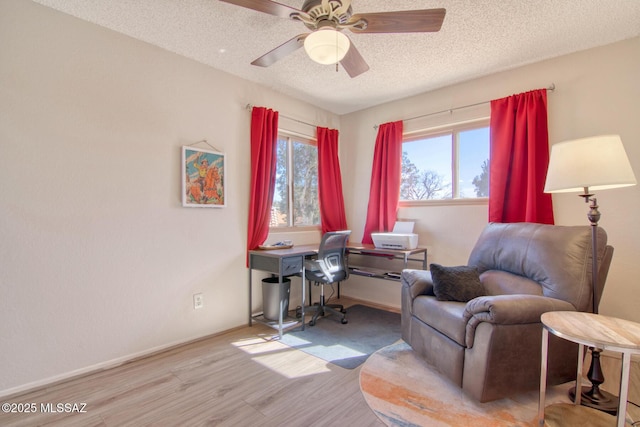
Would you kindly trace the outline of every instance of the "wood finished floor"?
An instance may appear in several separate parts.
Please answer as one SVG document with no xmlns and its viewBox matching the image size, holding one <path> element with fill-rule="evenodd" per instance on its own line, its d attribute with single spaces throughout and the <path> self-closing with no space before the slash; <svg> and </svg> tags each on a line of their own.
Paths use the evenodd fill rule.
<svg viewBox="0 0 640 427">
<path fill-rule="evenodd" d="M 0 426 L 200 426 L 384 426 L 366 404 L 359 387 L 359 369 L 348 370 L 326 362 L 273 340 L 274 329 L 256 324 L 195 342 L 133 362 L 2 400 L 15 404 L 36 403 L 37 412 L 16 414 L 0 412 Z M 60 403 L 86 403 L 85 413 L 42 413 L 40 406 Z M 343 298 L 339 302 L 349 305 L 349 301 Z"/>
</svg>

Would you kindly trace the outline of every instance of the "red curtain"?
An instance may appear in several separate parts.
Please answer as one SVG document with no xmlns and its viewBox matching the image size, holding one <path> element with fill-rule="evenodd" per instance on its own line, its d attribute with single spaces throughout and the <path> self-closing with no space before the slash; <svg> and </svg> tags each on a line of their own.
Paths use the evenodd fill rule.
<svg viewBox="0 0 640 427">
<path fill-rule="evenodd" d="M 252 111 L 251 128 L 251 163 L 250 200 L 248 224 L 247 250 L 254 250 L 265 241 L 268 236 L 272 204 L 275 187 L 278 127 L 278 112 L 261 107 L 254 107 Z M 248 252 L 247 254 L 247 267 L 248 265 Z"/>
<path fill-rule="evenodd" d="M 549 151 L 547 117 L 547 94 L 545 88 L 491 101 L 491 117 L 490 121 L 491 143 L 489 217 L 489 222 L 529 222 L 549 224 L 554 223 L 551 195 L 543 192 L 549 159 Z"/>
<path fill-rule="evenodd" d="M 318 169 L 320 214 L 323 234 L 329 231 L 347 230 L 340 166 L 338 155 L 338 138 L 339 134 L 337 130 L 320 127 L 317 128 L 318 151 Z"/>
<path fill-rule="evenodd" d="M 400 193 L 402 144 L 403 121 L 399 121 L 380 125 L 375 145 L 371 179 L 369 201 L 362 243 L 372 243 L 371 232 L 388 231 L 393 229 L 397 216 L 397 211 Z"/>
</svg>

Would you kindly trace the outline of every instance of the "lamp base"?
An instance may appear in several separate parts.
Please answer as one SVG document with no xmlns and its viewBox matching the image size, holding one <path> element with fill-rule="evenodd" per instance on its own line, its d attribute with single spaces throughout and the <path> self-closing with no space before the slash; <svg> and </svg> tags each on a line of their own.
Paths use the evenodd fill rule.
<svg viewBox="0 0 640 427">
<path fill-rule="evenodd" d="M 613 415 L 617 414 L 619 400 L 617 396 L 611 394 L 596 387 L 590 387 L 586 386 L 582 387 L 581 398 L 581 405 L 602 411 Z M 572 387 L 569 391 L 569 395 L 572 401 L 575 401 L 576 391 L 575 387 Z"/>
</svg>

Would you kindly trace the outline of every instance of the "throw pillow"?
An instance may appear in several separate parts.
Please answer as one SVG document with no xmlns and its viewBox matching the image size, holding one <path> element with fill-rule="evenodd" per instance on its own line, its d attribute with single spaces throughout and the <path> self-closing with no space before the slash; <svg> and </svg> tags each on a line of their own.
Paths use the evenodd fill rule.
<svg viewBox="0 0 640 427">
<path fill-rule="evenodd" d="M 485 295 L 485 290 L 479 278 L 479 274 L 477 268 L 472 266 L 465 266 L 445 267 L 438 264 L 429 264 L 434 286 L 434 293 L 438 301 L 454 301 L 467 302 L 476 297 Z"/>
</svg>

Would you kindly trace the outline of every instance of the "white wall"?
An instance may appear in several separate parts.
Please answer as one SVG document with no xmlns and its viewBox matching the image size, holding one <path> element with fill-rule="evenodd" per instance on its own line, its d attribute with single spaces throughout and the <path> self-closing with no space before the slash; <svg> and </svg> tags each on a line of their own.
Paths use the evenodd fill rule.
<svg viewBox="0 0 640 427">
<path fill-rule="evenodd" d="M 573 54 L 459 84 L 439 90 L 343 116 L 341 133 L 343 177 L 345 188 L 348 222 L 356 241 L 362 238 L 368 200 L 370 173 L 376 134 L 375 125 L 482 102 L 555 84 L 558 89 L 548 93 L 548 110 L 550 143 L 582 137 L 612 133 L 620 134 L 636 174 L 640 180 L 640 103 L 640 37 L 622 42 Z M 616 249 L 600 308 L 601 313 L 640 322 L 639 256 L 640 228 L 637 218 L 640 207 L 640 186 L 604 191 L 596 194 L 602 215 L 600 225 L 608 231 L 609 241 Z M 429 261 L 446 265 L 465 264 L 475 241 L 487 221 L 487 205 L 440 206 L 399 209 L 399 217 L 416 219 L 421 244 L 429 248 Z M 369 299 L 382 304 L 400 306 L 399 284 L 393 282 L 354 277 L 342 288 L 345 295 Z M 587 207 L 576 194 L 553 195 L 556 223 L 562 225 L 587 225 Z M 407 121 L 404 126 L 417 128 L 417 121 Z"/>
<path fill-rule="evenodd" d="M 20 0 L 0 1 L 0 396 L 169 345 L 246 324 L 248 316 L 248 293 L 245 257 L 250 164 L 249 151 L 250 112 L 244 108 L 247 103 L 273 108 L 288 116 L 318 125 L 339 128 L 339 118 L 322 110 L 168 52 L 33 3 Z M 226 153 L 227 207 L 222 209 L 182 208 L 180 194 L 180 147 L 204 139 Z M 204 293 L 204 309 L 193 310 L 192 295 L 199 292 Z M 306 238 L 318 241 L 317 234 Z"/>
</svg>

